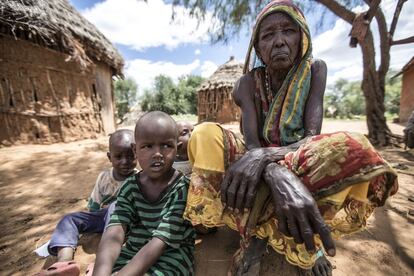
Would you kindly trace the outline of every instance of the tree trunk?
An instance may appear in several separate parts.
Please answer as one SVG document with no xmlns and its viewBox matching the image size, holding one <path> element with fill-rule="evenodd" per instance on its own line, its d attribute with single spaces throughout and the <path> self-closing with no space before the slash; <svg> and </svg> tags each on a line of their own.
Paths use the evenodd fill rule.
<svg viewBox="0 0 414 276">
<path fill-rule="evenodd" d="M 370 141 L 375 145 L 384 146 L 389 145 L 391 132 L 386 123 L 384 102 L 385 88 L 385 74 L 383 70 L 376 70 L 375 61 L 375 54 L 374 43 L 371 31 L 369 29 L 364 40 L 359 42 L 362 51 L 363 63 L 363 72 L 362 87 L 365 99 L 368 133 Z"/>
</svg>

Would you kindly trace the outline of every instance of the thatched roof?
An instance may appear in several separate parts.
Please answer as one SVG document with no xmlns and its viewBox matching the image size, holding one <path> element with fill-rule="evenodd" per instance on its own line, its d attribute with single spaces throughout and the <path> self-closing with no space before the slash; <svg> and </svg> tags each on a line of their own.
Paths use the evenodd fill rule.
<svg viewBox="0 0 414 276">
<path fill-rule="evenodd" d="M 105 36 L 92 24 L 83 17 L 74 7 L 69 4 L 67 0 L 0 0 L 0 31 L 21 38 L 55 49 L 68 53 L 72 59 L 78 61 L 84 68 L 93 60 L 103 61 L 114 69 L 116 74 L 120 74 L 124 63 L 123 59 L 117 50 Z"/>
<path fill-rule="evenodd" d="M 214 72 L 212 76 L 202 83 L 198 91 L 212 90 L 224 88 L 232 88 L 237 80 L 242 76 L 243 65 L 238 63 L 237 62 L 232 55 L 226 63 L 222 65 Z"/>
</svg>

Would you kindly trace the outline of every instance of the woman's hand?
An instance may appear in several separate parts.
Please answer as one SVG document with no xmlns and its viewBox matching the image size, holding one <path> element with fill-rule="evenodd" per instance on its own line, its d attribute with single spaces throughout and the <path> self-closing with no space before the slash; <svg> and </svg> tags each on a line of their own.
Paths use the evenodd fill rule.
<svg viewBox="0 0 414 276">
<path fill-rule="evenodd" d="M 254 148 L 245 153 L 241 158 L 230 166 L 226 173 L 221 186 L 221 199 L 225 207 L 232 211 L 234 209 L 236 213 L 244 211 L 252 207 L 256 193 L 257 186 L 262 176 L 262 174 L 266 166 L 270 162 L 274 162 L 284 158 L 284 152 L 279 154 L 279 148 Z"/>
<path fill-rule="evenodd" d="M 292 236 L 296 243 L 305 243 L 306 249 L 310 252 L 315 252 L 314 234 L 319 234 L 326 252 L 331 256 L 335 256 L 335 245 L 331 235 L 329 227 L 325 223 L 318 209 L 315 201 L 310 193 L 297 176 L 287 169 L 274 163 L 270 163 L 266 167 L 264 174 L 265 182 L 269 185 L 272 195 L 275 208 L 279 231 L 288 236 Z"/>
</svg>

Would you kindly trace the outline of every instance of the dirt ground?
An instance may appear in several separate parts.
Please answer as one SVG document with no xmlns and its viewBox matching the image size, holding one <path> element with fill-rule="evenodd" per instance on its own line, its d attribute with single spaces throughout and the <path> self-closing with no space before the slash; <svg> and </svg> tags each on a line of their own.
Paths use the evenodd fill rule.
<svg viewBox="0 0 414 276">
<path fill-rule="evenodd" d="M 65 214 L 69 212 L 84 210 L 89 195 L 99 171 L 110 165 L 106 158 L 107 138 L 101 137 L 95 140 L 86 140 L 64 144 L 42 145 L 29 145 L 0 148 L 0 220 L 2 224 L 0 231 L 0 275 L 31 275 L 49 264 L 53 260 L 39 258 L 32 252 L 35 248 L 48 240 L 58 220 Z M 414 275 L 414 216 L 408 214 L 414 207 L 414 203 L 407 199 L 414 196 L 414 152 L 396 148 L 380 149 L 386 159 L 393 164 L 398 164 L 400 190 L 384 207 L 378 209 L 369 221 L 366 230 L 337 242 L 337 256 L 330 259 L 334 265 L 334 275 Z M 225 275 L 232 256 L 238 246 L 237 234 L 227 229 L 220 229 L 216 233 L 203 237 L 201 243 L 196 246 L 196 275 Z M 94 261 L 96 248 L 99 241 L 99 235 L 82 237 L 75 259 L 80 263 L 83 271 L 89 263 Z M 323 127 L 323 133 L 341 130 L 366 132 L 365 122 L 350 122 L 326 121 Z M 261 275 L 292 275 L 289 268 L 281 267 L 274 262 L 275 254 L 270 251 L 263 266 Z M 391 123 L 391 128 L 394 133 L 401 134 L 403 127 Z M 237 129 L 237 124 L 232 124 L 228 128 Z"/>
</svg>

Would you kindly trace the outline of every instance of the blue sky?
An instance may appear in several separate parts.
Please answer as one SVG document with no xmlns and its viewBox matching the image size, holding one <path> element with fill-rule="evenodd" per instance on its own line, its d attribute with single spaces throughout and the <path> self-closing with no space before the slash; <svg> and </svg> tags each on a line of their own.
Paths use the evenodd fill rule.
<svg viewBox="0 0 414 276">
<path fill-rule="evenodd" d="M 239 36 L 230 40 L 228 44 L 210 44 L 207 31 L 212 19 L 207 15 L 208 19 L 197 27 L 197 21 L 189 16 L 183 7 L 177 8 L 177 21 L 171 22 L 171 16 L 172 8 L 168 1 L 156 0 L 150 0 L 146 2 L 138 0 L 70 0 L 73 6 L 99 29 L 118 49 L 126 61 L 126 65 L 124 71 L 126 76 L 134 78 L 138 84 L 140 91 L 151 86 L 155 76 L 159 74 L 169 75 L 176 81 L 181 75 L 196 74 L 208 77 L 222 64 L 228 60 L 230 56 L 234 56 L 238 61 L 243 62 L 248 44 L 250 26 L 246 26 Z M 326 17 L 322 28 L 316 29 L 316 21 L 320 15 L 319 10 L 311 14 L 306 15 L 312 32 L 315 57 L 324 59 L 328 65 L 328 84 L 332 84 L 339 78 L 354 80 L 360 79 L 362 74 L 362 60 L 359 48 L 353 49 L 348 47 L 350 25 L 330 14 Z M 414 21 L 410 20 L 410 15 L 414 14 L 414 1 L 407 1 L 401 14 L 395 37 L 397 39 L 413 35 Z M 414 54 L 414 45 L 394 46 L 391 52 L 391 68 L 400 69 Z M 389 24 L 391 19 L 397 0 L 384 0 L 381 4 Z M 364 7 L 357 7 L 355 11 L 364 11 Z M 376 28 L 375 21 L 371 27 Z"/>
</svg>

